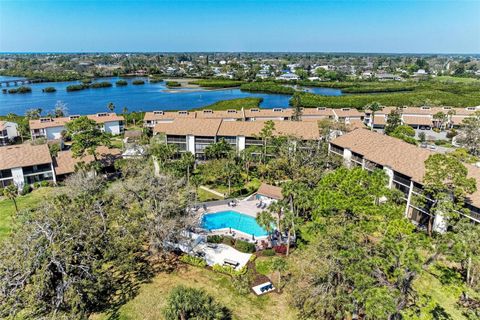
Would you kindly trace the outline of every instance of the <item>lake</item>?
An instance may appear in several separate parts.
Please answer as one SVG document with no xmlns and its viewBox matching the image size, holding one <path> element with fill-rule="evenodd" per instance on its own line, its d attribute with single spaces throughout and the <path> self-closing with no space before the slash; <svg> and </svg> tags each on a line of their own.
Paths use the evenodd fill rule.
<svg viewBox="0 0 480 320">
<path fill-rule="evenodd" d="M 116 87 L 115 83 L 119 78 L 113 77 L 100 79 L 96 81 L 110 81 L 114 87 L 93 89 L 70 92 L 65 91 L 68 85 L 81 83 L 77 81 L 28 84 L 32 89 L 32 93 L 20 94 L 6 94 L 0 93 L 0 115 L 5 115 L 11 112 L 22 116 L 26 110 L 33 108 L 42 108 L 45 113 L 54 109 L 56 102 L 60 100 L 67 104 L 69 114 L 91 114 L 103 111 L 108 111 L 107 106 L 111 101 L 117 107 L 116 111 L 120 113 L 124 106 L 130 111 L 175 110 L 186 110 L 205 106 L 221 100 L 249 97 L 263 97 L 262 108 L 287 107 L 291 96 L 287 95 L 244 92 L 237 88 L 221 90 L 215 90 L 183 88 L 168 91 L 164 82 L 158 83 L 150 83 L 146 81 L 144 85 L 132 85 L 131 83 L 135 78 L 124 79 L 128 82 L 127 86 Z M 341 96 L 341 90 L 326 88 L 306 88 L 307 91 L 317 94 Z M 50 86 L 55 87 L 57 91 L 53 93 L 43 93 L 42 89 Z M 0 81 L 11 77 L 0 76 Z M 7 87 L 3 85 L 0 89 L 13 88 L 13 86 Z"/>
</svg>

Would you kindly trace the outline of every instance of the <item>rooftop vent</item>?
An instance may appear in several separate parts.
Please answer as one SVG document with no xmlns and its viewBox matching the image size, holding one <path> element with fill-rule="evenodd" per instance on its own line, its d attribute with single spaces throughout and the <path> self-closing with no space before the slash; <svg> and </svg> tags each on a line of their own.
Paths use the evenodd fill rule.
<svg viewBox="0 0 480 320">
<path fill-rule="evenodd" d="M 421 109 L 424 110 L 429 110 L 432 108 L 427 106 L 422 106 Z"/>
<path fill-rule="evenodd" d="M 212 114 L 213 112 L 214 111 L 210 109 L 207 109 L 203 110 L 203 113 L 206 114 Z"/>
<path fill-rule="evenodd" d="M 80 117 L 80 115 L 72 115 L 68 118 L 71 120 L 72 120 L 76 119 Z"/>
<path fill-rule="evenodd" d="M 451 107 L 444 107 L 441 109 L 446 110 L 450 110 L 453 108 Z"/>
<path fill-rule="evenodd" d="M 226 113 L 237 113 L 237 110 L 232 109 L 230 109 L 226 111 L 228 112 Z"/>
<path fill-rule="evenodd" d="M 156 115 L 163 115 L 164 113 L 164 111 L 154 111 L 153 114 Z"/>
<path fill-rule="evenodd" d="M 320 111 L 326 110 L 326 108 L 324 107 L 317 107 L 317 110 Z"/>
<path fill-rule="evenodd" d="M 350 111 L 350 108 L 342 108 L 342 111 Z"/>
<path fill-rule="evenodd" d="M 275 108 L 274 107 L 273 112 L 281 112 L 284 110 L 280 108 Z"/>
<path fill-rule="evenodd" d="M 42 123 L 51 122 L 54 120 L 50 118 L 40 118 L 40 122 Z"/>
<path fill-rule="evenodd" d="M 178 111 L 178 114 L 181 115 L 187 115 L 188 113 L 188 111 Z"/>
<path fill-rule="evenodd" d="M 108 116 L 108 113 L 97 113 L 98 118 L 99 117 L 103 117 Z"/>
<path fill-rule="evenodd" d="M 256 108 L 254 108 L 249 110 L 252 112 L 259 112 L 260 110 Z"/>
<path fill-rule="evenodd" d="M 475 111 L 476 109 L 476 107 L 467 107 L 466 109 L 470 111 Z"/>
</svg>

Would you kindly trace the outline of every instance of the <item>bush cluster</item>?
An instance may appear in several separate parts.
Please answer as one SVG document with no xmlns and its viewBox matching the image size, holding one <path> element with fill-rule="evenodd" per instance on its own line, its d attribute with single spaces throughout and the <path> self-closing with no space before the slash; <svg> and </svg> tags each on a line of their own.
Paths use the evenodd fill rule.
<svg viewBox="0 0 480 320">
<path fill-rule="evenodd" d="M 230 266 L 222 266 L 218 264 L 214 264 L 212 268 L 214 271 L 230 275 L 236 277 L 243 275 L 247 272 L 247 266 L 245 266 L 239 270 L 237 270 Z"/>
<path fill-rule="evenodd" d="M 134 85 L 141 85 L 145 84 L 145 81 L 140 79 L 135 79 L 137 80 L 133 80 L 132 83 Z"/>
<path fill-rule="evenodd" d="M 204 259 L 197 257 L 192 256 L 185 254 L 179 258 L 182 262 L 195 266 L 202 267 L 206 267 L 207 265 L 207 264 Z"/>
<path fill-rule="evenodd" d="M 166 83 L 167 87 L 179 87 L 182 85 L 179 82 L 175 81 L 167 81 Z"/>
<path fill-rule="evenodd" d="M 42 88 L 42 92 L 49 93 L 56 92 L 56 88 L 54 87 L 47 87 L 43 89 Z"/>
<path fill-rule="evenodd" d="M 296 91 L 294 88 L 285 86 L 281 84 L 279 84 L 272 82 L 253 82 L 249 83 L 245 83 L 240 86 L 241 91 L 260 92 L 279 94 L 286 94 L 291 95 L 295 93 Z"/>
<path fill-rule="evenodd" d="M 17 88 L 14 88 L 8 89 L 8 93 L 13 94 L 19 93 L 20 94 L 28 93 L 32 92 L 32 89 L 30 87 L 26 86 L 21 86 Z"/>
</svg>

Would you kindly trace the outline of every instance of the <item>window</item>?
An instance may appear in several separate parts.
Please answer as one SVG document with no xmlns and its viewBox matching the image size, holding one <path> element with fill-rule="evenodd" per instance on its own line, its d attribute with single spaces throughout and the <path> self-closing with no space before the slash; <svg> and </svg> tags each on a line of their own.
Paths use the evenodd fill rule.
<svg viewBox="0 0 480 320">
<path fill-rule="evenodd" d="M 342 147 L 337 146 L 333 144 L 330 145 L 330 150 L 335 153 L 339 154 L 343 156 L 344 150 Z"/>
<path fill-rule="evenodd" d="M 326 108 L 324 107 L 317 107 L 317 110 L 320 111 L 326 110 Z"/>
<path fill-rule="evenodd" d="M 178 114 L 181 115 L 188 115 L 188 111 L 178 111 Z"/>
<path fill-rule="evenodd" d="M 273 111 L 276 112 L 281 112 L 284 110 L 280 108 L 274 108 Z"/>
<path fill-rule="evenodd" d="M 227 110 L 227 113 L 237 113 L 237 110 L 234 110 L 231 109 Z"/>
<path fill-rule="evenodd" d="M 7 178 L 12 177 L 12 173 L 10 169 L 5 169 L 7 170 L 0 170 L 0 179 L 5 178 Z"/>
<path fill-rule="evenodd" d="M 256 108 L 254 108 L 249 110 L 252 112 L 259 112 L 260 110 Z"/>
<path fill-rule="evenodd" d="M 427 106 L 422 106 L 421 109 L 424 110 L 430 110 L 431 108 Z"/>
<path fill-rule="evenodd" d="M 470 111 L 475 111 L 476 109 L 476 107 L 467 107 L 466 109 Z"/>
</svg>

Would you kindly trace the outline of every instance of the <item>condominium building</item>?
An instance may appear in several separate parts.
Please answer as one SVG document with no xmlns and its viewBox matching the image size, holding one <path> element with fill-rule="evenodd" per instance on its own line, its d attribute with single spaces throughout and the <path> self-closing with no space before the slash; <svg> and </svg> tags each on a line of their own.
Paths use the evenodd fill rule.
<svg viewBox="0 0 480 320">
<path fill-rule="evenodd" d="M 423 191 L 423 180 L 425 173 L 425 162 L 434 152 L 412 145 L 395 138 L 365 129 L 357 129 L 331 141 L 329 145 L 329 152 L 343 158 L 347 166 L 352 167 L 359 166 L 366 170 L 383 169 L 389 178 L 389 186 L 400 190 L 403 194 L 403 198 L 406 204 L 406 216 L 420 225 L 425 225 L 429 219 L 430 214 L 429 209 L 434 202 Z M 480 223 L 480 188 L 476 192 L 468 196 L 465 203 L 465 208 L 469 210 L 468 218 Z M 475 178 L 479 187 L 480 187 L 480 168 L 466 163 L 469 177 Z M 434 230 L 443 231 L 446 227 L 443 217 L 436 215 L 433 225 Z M 415 197 L 423 197 L 426 205 L 420 206 L 411 200 Z"/>
<path fill-rule="evenodd" d="M 13 141 L 13 140 L 19 136 L 18 130 L 18 126 L 16 123 L 7 121 L 0 121 L 0 146 L 6 145 Z"/>
<path fill-rule="evenodd" d="M 66 129 L 65 125 L 69 122 L 80 117 L 80 115 L 73 115 L 68 117 L 51 118 L 47 117 L 29 121 L 31 136 L 33 140 L 40 138 L 45 138 L 48 140 L 57 140 L 62 138 L 62 132 Z M 114 135 L 118 135 L 124 133 L 124 120 L 123 116 L 119 116 L 114 113 L 98 113 L 94 115 L 87 115 L 87 118 L 94 120 L 102 131 Z"/>
<path fill-rule="evenodd" d="M 156 124 L 154 128 L 154 134 L 164 134 L 167 143 L 176 145 L 178 151 L 182 152 L 189 151 L 198 158 L 203 158 L 205 148 L 209 145 L 223 139 L 232 145 L 235 150 L 239 152 L 251 146 L 255 146 L 262 145 L 262 141 L 259 136 L 265 125 L 265 121 L 231 121 L 220 119 L 177 119 L 171 122 Z M 318 127 L 316 123 L 312 122 L 274 121 L 274 125 L 275 129 L 273 134 L 279 136 L 294 136 L 300 139 L 307 140 L 313 140 L 318 139 L 319 135 Z"/>
<path fill-rule="evenodd" d="M 56 182 L 56 179 L 51 156 L 47 145 L 37 145 L 24 144 L 20 145 L 15 145 L 0 147 L 0 189 L 9 185 L 14 184 L 20 189 L 26 184 L 32 184 L 36 182 L 47 181 L 51 181 Z"/>
</svg>

